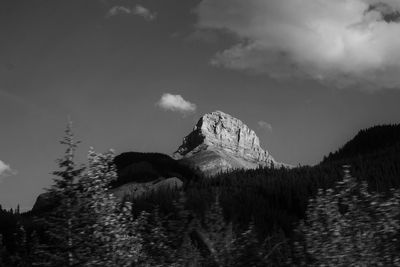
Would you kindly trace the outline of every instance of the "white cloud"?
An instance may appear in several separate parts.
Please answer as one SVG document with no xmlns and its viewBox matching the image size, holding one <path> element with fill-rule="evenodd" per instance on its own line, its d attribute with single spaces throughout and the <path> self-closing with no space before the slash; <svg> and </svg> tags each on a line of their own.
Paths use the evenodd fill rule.
<svg viewBox="0 0 400 267">
<path fill-rule="evenodd" d="M 11 168 L 9 165 L 0 160 L 0 183 L 2 179 L 9 176 L 14 175 L 17 173 L 13 170 Z"/>
<path fill-rule="evenodd" d="M 161 96 L 161 99 L 157 102 L 157 106 L 165 110 L 173 111 L 175 112 L 179 112 L 185 115 L 196 111 L 196 105 L 190 102 L 185 100 L 181 95 L 175 95 L 167 93 L 166 93 Z"/>
<path fill-rule="evenodd" d="M 140 5 L 136 5 L 134 9 L 132 9 L 133 13 L 136 15 L 137 15 L 141 16 L 147 20 L 151 21 L 155 19 L 156 17 L 156 13 L 152 13 L 151 11 L 144 7 Z"/>
<path fill-rule="evenodd" d="M 144 7 L 140 5 L 136 5 L 135 7 L 131 8 L 123 6 L 114 6 L 107 12 L 106 17 L 110 17 L 120 15 L 126 14 L 128 15 L 130 14 L 140 16 L 144 18 L 146 20 L 151 21 L 156 19 L 157 14 Z"/>
<path fill-rule="evenodd" d="M 258 126 L 262 129 L 269 131 L 272 131 L 272 125 L 270 123 L 263 121 L 258 121 Z"/>
<path fill-rule="evenodd" d="M 275 78 L 300 77 L 308 77 L 325 82 L 332 82 L 338 86 L 344 87 L 359 84 L 367 88 L 400 88 L 400 8 L 400 0 L 282 0 L 276 1 L 254 0 L 204 0 L 197 6 L 198 21 L 197 25 L 199 29 L 211 29 L 227 31 L 237 36 L 237 43 L 231 47 L 219 52 L 210 62 L 214 65 L 238 70 L 253 71 L 259 73 L 265 73 Z"/>
<path fill-rule="evenodd" d="M 109 17 L 115 16 L 123 14 L 131 14 L 131 9 L 127 7 L 121 6 L 114 6 L 108 11 L 106 16 Z"/>
</svg>

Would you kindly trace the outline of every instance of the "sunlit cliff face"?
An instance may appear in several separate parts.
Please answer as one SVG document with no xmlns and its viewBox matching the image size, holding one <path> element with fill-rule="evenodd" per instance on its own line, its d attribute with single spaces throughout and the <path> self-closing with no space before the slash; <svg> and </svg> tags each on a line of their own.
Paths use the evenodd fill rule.
<svg viewBox="0 0 400 267">
<path fill-rule="evenodd" d="M 336 85 L 345 87 L 356 84 L 360 84 L 367 88 L 372 89 L 399 87 L 400 83 L 400 16 L 400 1 L 354 0 L 292 0 L 270 1 L 251 0 L 247 1 L 233 0 L 203 0 L 197 10 L 199 28 L 216 29 L 233 33 L 237 38 L 237 43 L 223 51 L 218 52 L 212 60 L 213 65 L 239 70 L 243 70 L 264 73 L 277 78 L 290 76 L 309 77 L 322 81 L 334 81 Z"/>
</svg>

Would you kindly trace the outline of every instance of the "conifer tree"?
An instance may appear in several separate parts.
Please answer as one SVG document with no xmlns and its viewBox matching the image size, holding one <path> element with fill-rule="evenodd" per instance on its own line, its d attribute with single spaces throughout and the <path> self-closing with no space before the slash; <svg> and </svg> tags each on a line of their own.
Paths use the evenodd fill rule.
<svg viewBox="0 0 400 267">
<path fill-rule="evenodd" d="M 173 250 L 170 246 L 169 242 L 168 233 L 166 227 L 166 219 L 160 216 L 160 212 L 157 206 L 151 213 L 143 212 L 141 217 L 144 218 L 144 223 L 139 224 L 139 228 L 141 236 L 143 240 L 143 250 L 146 252 L 142 254 L 139 260 L 139 266 L 155 266 L 153 267 L 162 266 L 166 266 L 168 262 L 171 262 L 170 258 L 174 255 Z"/>
<path fill-rule="evenodd" d="M 80 247 L 82 255 L 85 255 L 85 261 L 84 266 L 131 266 L 139 260 L 142 246 L 142 241 L 138 229 L 138 225 L 142 222 L 141 217 L 136 220 L 133 219 L 131 203 L 126 202 L 120 203 L 115 196 L 108 191 L 110 183 L 116 179 L 116 171 L 113 163 L 114 153 L 111 151 L 105 154 L 99 154 L 90 149 L 88 157 L 89 161 L 87 170 L 78 184 L 82 194 L 80 200 L 80 213 L 84 218 L 84 223 L 81 234 L 86 237 L 85 246 Z"/>
<path fill-rule="evenodd" d="M 71 122 L 69 122 L 63 139 L 60 143 L 66 147 L 64 155 L 57 161 L 59 170 L 53 172 L 54 177 L 54 183 L 52 187 L 48 189 L 48 193 L 56 206 L 47 214 L 39 220 L 44 226 L 46 230 L 45 240 L 35 251 L 36 265 L 45 266 L 75 266 L 79 265 L 77 250 L 78 243 L 80 242 L 78 234 L 79 230 L 77 227 L 79 220 L 75 211 L 77 203 L 78 197 L 76 185 L 76 181 L 84 169 L 77 166 L 74 158 L 78 142 L 75 141 Z"/>
<path fill-rule="evenodd" d="M 232 223 L 226 223 L 223 214 L 223 210 L 220 204 L 218 195 L 215 201 L 205 215 L 204 224 L 202 228 L 197 230 L 200 234 L 209 251 L 209 258 L 206 265 L 211 266 L 225 267 L 232 266 L 270 266 L 270 256 L 275 252 L 275 248 L 281 244 L 281 240 L 272 247 L 268 247 L 258 240 L 254 224 L 250 223 L 248 227 L 245 231 L 237 233 L 233 230 Z"/>
<path fill-rule="evenodd" d="M 30 251 L 29 247 L 30 245 L 27 240 L 27 234 L 23 225 L 19 222 L 17 222 L 16 228 L 16 232 L 14 233 L 14 237 L 16 245 L 16 249 L 11 257 L 12 265 L 16 267 L 25 267 L 30 266 Z"/>
<path fill-rule="evenodd" d="M 215 201 L 211 206 L 209 210 L 207 210 L 204 216 L 204 223 L 202 228 L 198 230 L 202 238 L 208 249 L 210 258 L 209 261 L 212 261 L 208 264 L 214 264 L 218 266 L 228 266 L 231 260 L 229 256 L 231 252 L 234 239 L 232 227 L 232 224 L 227 224 L 224 218 L 222 206 L 220 204 L 219 197 L 217 194 Z"/>
<path fill-rule="evenodd" d="M 398 218 L 400 211 L 400 192 L 392 190 L 390 198 L 374 193 L 368 192 L 367 183 L 358 181 L 350 175 L 348 168 L 346 165 L 344 179 L 336 185 L 335 189 L 319 190 L 316 198 L 310 201 L 306 214 L 306 220 L 298 227 L 297 232 L 304 238 L 303 242 L 296 242 L 298 265 L 311 266 L 400 266 L 399 250 L 397 237 L 400 227 Z"/>
<path fill-rule="evenodd" d="M 195 222 L 195 218 L 192 213 L 185 208 L 186 201 L 186 197 L 184 193 L 180 191 L 179 197 L 173 204 L 175 212 L 161 219 L 161 223 L 157 223 L 160 236 L 159 234 L 150 238 L 154 239 L 156 237 L 165 246 L 166 250 L 163 254 L 163 258 L 165 261 L 162 266 L 194 266 L 195 262 L 200 261 L 197 249 L 192 243 L 190 235 L 194 229 Z"/>
<path fill-rule="evenodd" d="M 3 236 L 0 232 L 0 266 L 5 266 L 4 259 L 6 253 L 6 249 L 3 243 Z"/>
</svg>

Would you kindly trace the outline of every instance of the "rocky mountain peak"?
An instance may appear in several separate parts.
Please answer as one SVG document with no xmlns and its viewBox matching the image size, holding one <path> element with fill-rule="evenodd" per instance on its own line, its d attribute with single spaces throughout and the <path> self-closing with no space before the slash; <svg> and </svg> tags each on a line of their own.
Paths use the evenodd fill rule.
<svg viewBox="0 0 400 267">
<path fill-rule="evenodd" d="M 201 117 L 191 133 L 184 138 L 183 143 L 174 154 L 174 158 L 181 159 L 195 157 L 199 158 L 198 154 L 203 151 L 203 154 L 211 151 L 219 155 L 223 158 L 227 156 L 230 160 L 235 159 L 240 164 L 221 163 L 221 158 L 214 164 L 224 165 L 220 169 L 223 171 L 227 169 L 238 168 L 255 168 L 260 165 L 265 166 L 269 166 L 277 163 L 268 152 L 261 148 L 259 139 L 253 130 L 252 130 L 240 120 L 232 116 L 221 111 L 217 111 L 206 114 Z M 212 167 L 213 162 L 209 162 L 208 167 Z"/>
</svg>

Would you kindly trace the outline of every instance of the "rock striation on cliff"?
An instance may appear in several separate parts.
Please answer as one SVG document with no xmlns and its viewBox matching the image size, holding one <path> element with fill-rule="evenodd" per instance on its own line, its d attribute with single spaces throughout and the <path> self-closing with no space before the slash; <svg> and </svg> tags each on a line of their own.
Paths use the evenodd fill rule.
<svg viewBox="0 0 400 267">
<path fill-rule="evenodd" d="M 253 169 L 262 166 L 282 166 L 282 164 L 275 161 L 273 157 L 265 150 L 260 145 L 259 139 L 253 130 L 252 130 L 240 120 L 229 115 L 221 111 L 217 111 L 203 115 L 198 122 L 191 133 L 185 137 L 182 144 L 173 155 L 173 157 L 189 164 L 199 169 L 209 177 L 219 172 L 235 169 Z"/>
</svg>

